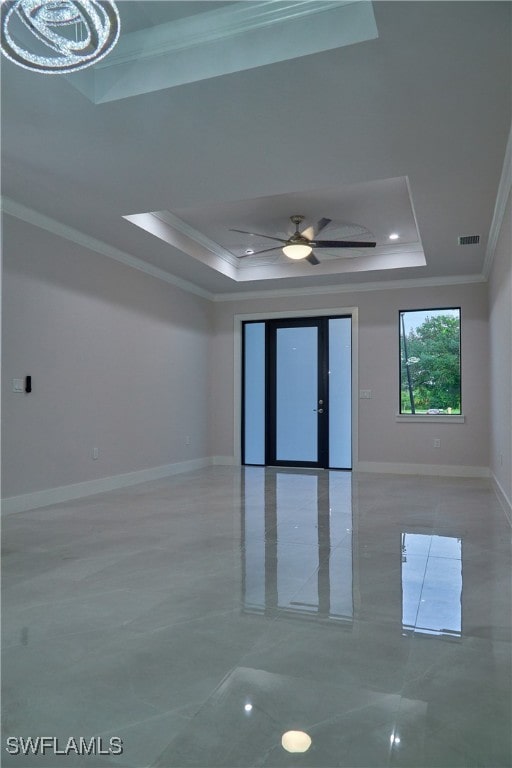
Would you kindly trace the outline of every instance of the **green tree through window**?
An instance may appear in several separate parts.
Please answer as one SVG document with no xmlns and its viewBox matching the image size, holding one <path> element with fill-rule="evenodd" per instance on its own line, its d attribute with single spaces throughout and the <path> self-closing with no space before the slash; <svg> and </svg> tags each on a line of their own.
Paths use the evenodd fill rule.
<svg viewBox="0 0 512 768">
<path fill-rule="evenodd" d="M 443 309 L 406 311 L 400 311 L 400 413 L 421 414 L 440 412 L 444 414 L 461 414 L 460 333 L 460 309 Z"/>
</svg>

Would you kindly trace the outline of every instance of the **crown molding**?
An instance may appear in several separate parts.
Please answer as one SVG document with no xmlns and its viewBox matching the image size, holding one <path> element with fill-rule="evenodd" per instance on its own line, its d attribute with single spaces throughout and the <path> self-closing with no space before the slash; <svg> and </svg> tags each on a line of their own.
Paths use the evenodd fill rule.
<svg viewBox="0 0 512 768">
<path fill-rule="evenodd" d="M 19 203 L 8 197 L 1 197 L 2 212 L 116 261 L 200 297 L 214 302 L 237 301 L 244 300 L 354 293 L 412 288 L 437 287 L 480 283 L 487 282 L 487 277 L 482 274 L 440 277 L 430 277 L 375 282 L 359 283 L 289 289 L 275 289 L 252 291 L 238 291 L 227 293 L 213 293 L 188 281 L 175 276 L 123 251 L 101 241 Z"/>
<path fill-rule="evenodd" d="M 173 285 L 183 290 L 212 301 L 215 295 L 188 281 L 175 276 L 148 263 L 108 244 L 23 205 L 7 197 L 1 197 L 2 212 L 83 247 L 112 259 L 165 282 Z"/>
<path fill-rule="evenodd" d="M 502 225 L 507 203 L 512 187 L 512 126 L 508 138 L 500 181 L 492 220 L 489 235 L 483 267 L 483 274 L 487 280 L 491 272 L 497 245 Z"/>
<path fill-rule="evenodd" d="M 262 29 L 318 14 L 352 4 L 354 0 L 291 0 L 278 0 L 270 3 L 266 0 L 248 3 L 242 0 L 229 6 L 182 18 L 130 33 L 123 36 L 107 61 L 98 62 L 97 70 L 106 69 L 116 65 L 149 59 L 185 49 L 194 48 L 248 33 L 255 29 Z"/>
<path fill-rule="evenodd" d="M 255 0 L 251 2 L 242 1 L 122 35 L 113 52 L 96 66 L 70 75 L 67 81 L 93 102 L 97 104 L 200 81 L 375 39 L 379 37 L 371 0 Z"/>
<path fill-rule="evenodd" d="M 239 260 L 231 253 L 220 245 L 175 215 L 168 211 L 157 211 L 150 214 L 161 221 L 176 229 L 205 248 L 219 258 L 238 270 L 239 268 Z"/>
<path fill-rule="evenodd" d="M 436 287 L 483 283 L 487 282 L 486 278 L 480 274 L 470 275 L 409 279 L 375 282 L 334 285 L 321 287 L 309 287 L 293 289 L 285 289 L 250 291 L 245 292 L 241 291 L 230 293 L 214 294 L 213 301 L 217 302 L 289 297 L 379 291 L 412 288 Z"/>
</svg>

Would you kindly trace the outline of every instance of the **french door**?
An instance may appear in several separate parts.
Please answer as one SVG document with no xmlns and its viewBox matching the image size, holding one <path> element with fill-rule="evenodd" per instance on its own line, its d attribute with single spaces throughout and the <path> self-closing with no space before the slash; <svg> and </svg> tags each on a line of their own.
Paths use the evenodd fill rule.
<svg viewBox="0 0 512 768">
<path fill-rule="evenodd" d="M 244 324 L 242 449 L 243 464 L 351 469 L 351 317 L 316 317 L 249 322 Z"/>
</svg>

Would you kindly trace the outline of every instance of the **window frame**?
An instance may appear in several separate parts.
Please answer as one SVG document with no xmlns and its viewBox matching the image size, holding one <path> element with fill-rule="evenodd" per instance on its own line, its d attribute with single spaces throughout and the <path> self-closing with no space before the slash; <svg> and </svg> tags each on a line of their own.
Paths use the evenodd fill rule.
<svg viewBox="0 0 512 768">
<path fill-rule="evenodd" d="M 464 422 L 465 418 L 462 407 L 463 403 L 462 396 L 462 306 L 452 305 L 450 306 L 401 309 L 398 310 L 398 411 L 396 415 L 396 421 L 433 422 L 448 422 L 453 423 Z M 408 313 L 420 312 L 425 313 L 435 312 L 440 313 L 445 311 L 458 311 L 459 327 L 459 380 L 460 412 L 455 414 L 445 412 L 437 414 L 402 412 L 402 316 Z"/>
</svg>

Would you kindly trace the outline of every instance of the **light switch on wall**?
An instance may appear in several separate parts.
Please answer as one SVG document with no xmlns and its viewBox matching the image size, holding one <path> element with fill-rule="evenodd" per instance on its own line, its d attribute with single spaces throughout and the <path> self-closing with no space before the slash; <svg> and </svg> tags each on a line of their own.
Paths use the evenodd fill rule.
<svg viewBox="0 0 512 768">
<path fill-rule="evenodd" d="M 24 380 L 20 378 L 14 378 L 12 381 L 12 391 L 15 392 L 19 392 L 23 393 L 25 390 L 24 384 Z"/>
<path fill-rule="evenodd" d="M 360 391 L 359 395 L 360 399 L 372 399 L 372 390 L 360 390 Z"/>
</svg>

